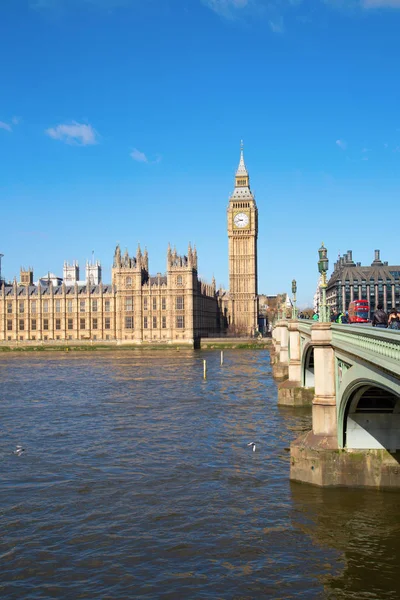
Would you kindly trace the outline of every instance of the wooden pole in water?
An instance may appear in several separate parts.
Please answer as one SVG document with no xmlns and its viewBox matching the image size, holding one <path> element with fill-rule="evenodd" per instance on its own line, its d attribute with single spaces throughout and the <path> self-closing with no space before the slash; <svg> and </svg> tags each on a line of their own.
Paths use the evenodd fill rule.
<svg viewBox="0 0 400 600">
<path fill-rule="evenodd" d="M 207 365 L 206 360 L 203 360 L 203 378 L 206 379 L 207 377 Z"/>
<path fill-rule="evenodd" d="M 224 354 L 222 350 L 221 352 L 221 365 L 225 364 L 224 363 Z"/>
</svg>

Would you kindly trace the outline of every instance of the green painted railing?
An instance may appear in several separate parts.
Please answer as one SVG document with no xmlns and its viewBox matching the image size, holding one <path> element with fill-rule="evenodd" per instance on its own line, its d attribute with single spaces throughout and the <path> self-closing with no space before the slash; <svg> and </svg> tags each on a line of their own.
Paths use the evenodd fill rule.
<svg viewBox="0 0 400 600">
<path fill-rule="evenodd" d="M 315 322 L 311 320 L 303 320 L 303 319 L 298 321 L 298 326 L 299 332 L 303 333 L 311 337 L 311 328 L 312 326 Z"/>
<path fill-rule="evenodd" d="M 346 325 L 332 324 L 332 344 L 334 348 L 363 358 L 373 363 L 383 367 L 396 374 L 400 374 L 400 331 L 358 326 Z"/>
</svg>

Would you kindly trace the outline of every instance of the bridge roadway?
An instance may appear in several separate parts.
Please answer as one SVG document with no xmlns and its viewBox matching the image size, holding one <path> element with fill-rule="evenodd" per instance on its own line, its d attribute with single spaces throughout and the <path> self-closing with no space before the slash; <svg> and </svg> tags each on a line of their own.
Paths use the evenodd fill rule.
<svg viewBox="0 0 400 600">
<path fill-rule="evenodd" d="M 293 442 L 291 446 L 291 479 L 323 486 L 360 486 L 400 488 L 400 331 L 374 328 L 366 326 L 343 325 L 300 320 L 282 320 L 276 323 L 272 333 L 273 347 L 271 354 L 274 375 L 280 382 L 278 389 L 278 403 L 282 405 L 302 406 L 312 405 L 312 429 Z"/>
</svg>

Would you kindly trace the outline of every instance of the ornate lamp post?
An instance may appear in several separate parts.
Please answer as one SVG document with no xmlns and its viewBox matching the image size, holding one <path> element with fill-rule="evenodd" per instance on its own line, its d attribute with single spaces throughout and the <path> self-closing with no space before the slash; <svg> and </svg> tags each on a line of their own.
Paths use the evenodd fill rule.
<svg viewBox="0 0 400 600">
<path fill-rule="evenodd" d="M 297 314 L 296 299 L 297 287 L 297 283 L 295 279 L 293 279 L 292 282 L 292 292 L 293 298 L 292 315 L 292 319 L 297 319 Z"/>
<path fill-rule="evenodd" d="M 319 254 L 318 269 L 322 279 L 320 287 L 322 291 L 322 300 L 320 305 L 319 314 L 319 322 L 329 322 L 329 318 L 328 309 L 326 302 L 326 286 L 327 288 L 326 276 L 328 269 L 329 265 L 329 261 L 327 255 L 327 250 L 322 242 L 321 247 L 318 252 Z"/>
</svg>

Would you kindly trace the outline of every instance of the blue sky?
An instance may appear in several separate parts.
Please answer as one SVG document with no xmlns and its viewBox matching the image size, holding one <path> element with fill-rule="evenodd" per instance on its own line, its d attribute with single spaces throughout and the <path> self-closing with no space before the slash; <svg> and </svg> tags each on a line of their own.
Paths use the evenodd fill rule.
<svg viewBox="0 0 400 600">
<path fill-rule="evenodd" d="M 299 303 L 311 302 L 317 279 L 317 249 L 324 240 L 332 265 L 338 253 L 352 248 L 354 260 L 370 264 L 375 247 L 381 249 L 382 260 L 400 264 L 397 234 L 399 202 L 400 130 L 400 0 L 0 0 L 0 50 L 2 58 L 0 108 L 0 197 L 2 232 L 3 276 L 12 279 L 22 265 L 33 265 L 36 278 L 51 270 L 61 275 L 64 260 L 78 259 L 81 266 L 94 250 L 104 267 L 104 279 L 108 282 L 115 243 L 134 252 L 138 242 L 148 247 L 151 272 L 165 271 L 166 248 L 169 241 L 183 254 L 189 241 L 198 245 L 200 275 L 228 286 L 226 208 L 239 158 L 240 139 L 244 140 L 246 161 L 259 210 L 259 292 L 271 294 L 290 289 L 291 278 L 297 278 Z"/>
</svg>

